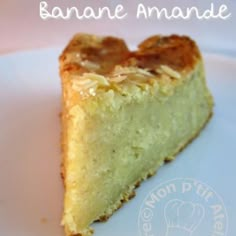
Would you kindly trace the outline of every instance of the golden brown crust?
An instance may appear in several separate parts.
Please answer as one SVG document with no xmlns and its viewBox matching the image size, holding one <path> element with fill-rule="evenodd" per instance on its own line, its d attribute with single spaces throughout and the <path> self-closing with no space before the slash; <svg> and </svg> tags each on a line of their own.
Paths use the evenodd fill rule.
<svg viewBox="0 0 236 236">
<path fill-rule="evenodd" d="M 92 35 L 84 34 L 76 34 L 65 49 L 60 57 L 60 61 L 63 65 L 61 68 L 62 71 L 69 70 L 77 71 L 81 73 L 87 72 L 91 72 L 90 68 L 84 66 L 84 62 L 91 62 L 100 67 L 93 70 L 92 71 L 96 71 L 96 73 L 105 74 L 111 71 L 115 65 L 119 64 L 126 59 L 130 52 L 125 43 L 124 40 L 110 36 L 106 37 L 101 37 Z"/>
<path fill-rule="evenodd" d="M 162 36 L 156 35 L 158 36 L 152 36 L 145 40 L 139 45 L 139 49 L 134 53 L 134 57 L 136 58 L 137 62 L 137 66 L 143 68 L 148 68 L 154 71 L 160 65 L 166 65 L 178 71 L 189 70 L 193 69 L 196 63 L 196 59 L 200 59 L 200 53 L 197 46 L 196 46 L 195 42 L 188 37 L 184 36 L 173 35 L 169 36 Z"/>
<path fill-rule="evenodd" d="M 197 46 L 194 41 L 188 37 L 175 35 L 167 36 L 162 36 L 158 35 L 150 37 L 145 40 L 139 45 L 137 50 L 132 52 L 128 48 L 124 40 L 118 38 L 107 36 L 109 37 L 100 37 L 92 35 L 82 34 L 77 34 L 68 45 L 60 57 L 61 69 L 61 73 L 64 71 L 75 71 L 82 75 L 85 72 L 94 72 L 105 75 L 109 74 L 117 65 L 128 66 L 134 66 L 150 70 L 150 72 L 154 71 L 161 65 L 167 65 L 180 72 L 193 69 L 196 62 L 201 56 Z M 88 67 L 84 66 L 88 61 L 90 65 L 95 65 L 98 67 Z"/>
</svg>

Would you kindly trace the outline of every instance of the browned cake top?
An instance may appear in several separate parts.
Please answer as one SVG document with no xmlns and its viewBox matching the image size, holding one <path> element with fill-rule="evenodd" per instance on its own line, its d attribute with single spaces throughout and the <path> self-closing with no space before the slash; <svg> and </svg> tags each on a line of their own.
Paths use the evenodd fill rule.
<svg viewBox="0 0 236 236">
<path fill-rule="evenodd" d="M 148 38 L 141 43 L 136 51 L 130 51 L 125 42 L 121 39 L 113 37 L 101 37 L 85 34 L 77 34 L 65 49 L 60 58 L 61 66 L 61 71 L 69 70 L 81 72 L 95 72 L 99 74 L 106 75 L 110 73 L 117 65 L 146 69 L 147 71 L 154 72 L 158 69 L 160 65 L 165 65 L 171 67 L 171 68 L 180 72 L 191 69 L 195 66 L 196 60 L 200 58 L 200 54 L 195 42 L 188 37 L 184 36 L 170 35 L 172 36 L 161 36 L 157 35 Z"/>
<path fill-rule="evenodd" d="M 171 92 L 176 85 L 181 84 L 183 80 L 187 78 L 186 74 L 191 74 L 200 60 L 201 55 L 194 41 L 187 37 L 174 35 L 165 37 L 163 36 L 152 36 L 141 43 L 136 51 L 130 51 L 125 42 L 121 39 L 113 37 L 102 37 L 85 34 L 76 34 L 68 45 L 60 57 L 60 71 L 63 82 L 73 91 L 83 99 L 95 96 L 101 91 L 107 91 L 110 89 L 114 91 L 123 92 L 128 88 L 138 87 L 147 91 L 155 87 L 159 87 L 166 93 Z"/>
</svg>

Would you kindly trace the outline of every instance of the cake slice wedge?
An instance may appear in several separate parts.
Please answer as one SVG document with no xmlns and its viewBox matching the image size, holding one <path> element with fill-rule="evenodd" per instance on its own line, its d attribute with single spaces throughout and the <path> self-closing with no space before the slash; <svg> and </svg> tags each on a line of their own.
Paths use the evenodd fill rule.
<svg viewBox="0 0 236 236">
<path fill-rule="evenodd" d="M 60 72 L 62 83 L 62 139 L 63 159 L 62 172 L 65 188 L 63 221 L 67 236 L 86 236 L 91 235 L 93 231 L 89 225 L 95 221 L 106 219 L 126 201 L 133 197 L 135 188 L 142 181 L 151 176 L 167 161 L 173 160 L 176 154 L 198 135 L 212 115 L 213 99 L 206 85 L 203 61 L 198 48 L 194 41 L 187 37 L 174 35 L 170 36 L 152 36 L 141 43 L 136 51 L 130 51 L 122 39 L 84 34 L 76 34 L 60 56 Z"/>
</svg>

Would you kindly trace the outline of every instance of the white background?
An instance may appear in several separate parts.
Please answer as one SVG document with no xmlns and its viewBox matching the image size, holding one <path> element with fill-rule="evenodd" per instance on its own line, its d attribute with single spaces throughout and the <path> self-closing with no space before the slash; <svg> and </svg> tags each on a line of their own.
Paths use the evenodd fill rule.
<svg viewBox="0 0 236 236">
<path fill-rule="evenodd" d="M 143 1 L 107 0 L 101 0 L 97 1 L 93 0 L 46 0 L 50 8 L 55 6 L 59 6 L 63 9 L 70 6 L 75 6 L 81 10 L 88 6 L 92 6 L 95 11 L 98 7 L 105 6 L 109 6 L 112 10 L 117 4 L 122 4 L 128 13 L 128 16 L 122 20 L 109 20 L 105 17 L 99 20 L 84 20 L 72 19 L 67 21 L 58 19 L 42 20 L 39 15 L 39 0 L 14 0 L 6 1 L 0 0 L 0 53 L 7 53 L 12 51 L 36 48 L 64 46 L 74 33 L 79 32 L 87 32 L 104 35 L 116 35 L 124 38 L 130 43 L 135 44 L 144 38 L 152 34 L 164 34 L 177 33 L 190 35 L 197 41 L 204 50 L 221 52 L 233 55 L 236 55 L 236 17 L 234 16 L 236 12 L 236 0 L 221 1 L 197 0 L 147 0 Z M 225 21 L 220 19 L 202 20 L 173 20 L 169 21 L 164 19 L 160 20 L 155 19 L 143 20 L 137 20 L 136 15 L 136 10 L 138 3 L 142 3 L 148 6 L 166 7 L 171 10 L 174 6 L 178 6 L 184 9 L 188 6 L 196 6 L 201 10 L 208 9 L 213 1 L 217 10 L 221 4 L 226 4 L 232 14 L 231 18 Z"/>
</svg>

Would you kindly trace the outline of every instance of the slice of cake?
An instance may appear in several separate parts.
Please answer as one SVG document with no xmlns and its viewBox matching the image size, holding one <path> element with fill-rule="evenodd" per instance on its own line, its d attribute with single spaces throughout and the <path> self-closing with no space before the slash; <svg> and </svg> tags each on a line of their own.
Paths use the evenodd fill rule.
<svg viewBox="0 0 236 236">
<path fill-rule="evenodd" d="M 87 236 L 92 234 L 91 223 L 97 220 L 105 220 L 126 201 L 135 195 L 134 189 L 141 181 L 154 174 L 164 162 L 174 159 L 175 155 L 197 136 L 212 115 L 213 100 L 206 85 L 203 63 L 200 53 L 195 43 L 190 38 L 173 35 L 168 37 L 154 36 L 141 43 L 136 51 L 130 51 L 123 40 L 112 37 L 101 37 L 84 34 L 78 34 L 73 38 L 60 57 L 60 73 L 62 80 L 62 132 L 63 164 L 62 171 L 65 187 L 63 223 L 67 235 Z"/>
</svg>

